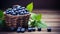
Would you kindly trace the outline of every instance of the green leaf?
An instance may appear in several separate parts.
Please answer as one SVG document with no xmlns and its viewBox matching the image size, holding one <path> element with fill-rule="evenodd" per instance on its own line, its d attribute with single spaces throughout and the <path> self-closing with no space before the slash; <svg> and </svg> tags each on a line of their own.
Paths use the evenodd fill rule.
<svg viewBox="0 0 60 34">
<path fill-rule="evenodd" d="M 32 2 L 26 6 L 26 9 L 30 12 L 32 12 L 33 8 L 33 2 Z"/>
<path fill-rule="evenodd" d="M 42 14 L 41 14 L 29 13 L 31 14 L 31 18 L 34 20 L 38 20 L 38 21 L 42 19 Z"/>
<path fill-rule="evenodd" d="M 32 20 L 36 20 L 37 15 L 34 13 L 29 13 L 32 15 L 30 16 Z"/>
<path fill-rule="evenodd" d="M 3 19 L 4 17 L 3 11 L 1 9 L 0 11 L 0 19 Z"/>
<path fill-rule="evenodd" d="M 4 20 L 0 20 L 0 27 L 5 27 L 5 21 Z"/>
<path fill-rule="evenodd" d="M 37 27 L 44 28 L 48 27 L 47 26 L 43 21 L 38 21 L 37 23 Z"/>
<path fill-rule="evenodd" d="M 36 19 L 37 21 L 38 19 L 38 21 L 42 19 L 42 14 L 37 14 Z"/>
</svg>

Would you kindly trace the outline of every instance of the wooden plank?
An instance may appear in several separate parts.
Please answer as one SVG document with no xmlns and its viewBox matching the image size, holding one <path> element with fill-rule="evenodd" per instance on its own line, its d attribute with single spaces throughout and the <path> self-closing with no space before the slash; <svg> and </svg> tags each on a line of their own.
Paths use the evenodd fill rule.
<svg viewBox="0 0 60 34">
<path fill-rule="evenodd" d="M 0 34 L 60 34 L 60 32 L 41 32 L 35 31 L 37 32 L 27 32 L 23 33 L 11 32 L 1 32 Z"/>
</svg>

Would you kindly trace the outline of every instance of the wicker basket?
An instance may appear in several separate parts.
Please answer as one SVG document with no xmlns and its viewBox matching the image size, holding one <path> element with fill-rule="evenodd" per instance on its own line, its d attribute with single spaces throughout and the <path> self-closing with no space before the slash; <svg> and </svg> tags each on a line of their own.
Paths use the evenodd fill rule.
<svg viewBox="0 0 60 34">
<path fill-rule="evenodd" d="M 21 15 L 17 16 L 9 15 L 5 14 L 5 18 L 6 26 L 9 27 L 13 27 L 17 28 L 18 27 L 22 27 L 27 28 L 28 26 L 28 22 L 30 15 L 31 14 Z"/>
</svg>

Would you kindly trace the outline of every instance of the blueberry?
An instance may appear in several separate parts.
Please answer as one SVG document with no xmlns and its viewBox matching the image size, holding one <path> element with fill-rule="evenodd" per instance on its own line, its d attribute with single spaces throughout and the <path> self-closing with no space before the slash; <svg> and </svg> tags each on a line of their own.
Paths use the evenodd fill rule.
<svg viewBox="0 0 60 34">
<path fill-rule="evenodd" d="M 25 13 L 21 12 L 20 11 L 20 15 L 23 15 Z"/>
<path fill-rule="evenodd" d="M 13 8 L 14 11 L 18 9 L 14 8 Z"/>
<path fill-rule="evenodd" d="M 35 31 L 35 28 L 33 27 L 32 31 Z"/>
<path fill-rule="evenodd" d="M 14 27 L 10 27 L 10 30 L 13 31 L 16 29 Z"/>
<path fill-rule="evenodd" d="M 6 14 L 10 14 L 12 12 L 10 11 L 6 11 Z"/>
<path fill-rule="evenodd" d="M 9 12 L 6 12 L 6 14 L 9 14 Z"/>
<path fill-rule="evenodd" d="M 31 32 L 32 30 L 32 28 L 30 27 L 28 27 L 28 32 Z"/>
<path fill-rule="evenodd" d="M 26 12 L 26 14 L 29 14 L 29 12 Z"/>
<path fill-rule="evenodd" d="M 22 9 L 25 9 L 25 7 L 22 7 Z"/>
<path fill-rule="evenodd" d="M 23 10 L 18 10 L 18 12 L 21 12 Z"/>
<path fill-rule="evenodd" d="M 17 30 L 17 32 L 21 32 L 21 27 L 18 27 Z"/>
<path fill-rule="evenodd" d="M 38 31 L 41 31 L 41 28 L 38 28 Z"/>
<path fill-rule="evenodd" d="M 24 10 L 24 14 L 27 14 L 26 10 L 25 12 Z"/>
<path fill-rule="evenodd" d="M 20 12 L 17 11 L 13 11 L 17 14 Z"/>
<path fill-rule="evenodd" d="M 7 11 L 10 13 L 12 11 Z"/>
<path fill-rule="evenodd" d="M 18 8 L 18 10 L 22 10 L 22 8 Z"/>
<path fill-rule="evenodd" d="M 25 9 L 22 9 L 22 11 L 25 11 Z"/>
<path fill-rule="evenodd" d="M 11 12 L 14 12 L 14 10 L 11 10 Z"/>
<path fill-rule="evenodd" d="M 21 8 L 22 7 L 18 5 L 17 8 Z"/>
<path fill-rule="evenodd" d="M 24 33 L 25 32 L 25 28 L 21 28 L 21 32 Z"/>
<path fill-rule="evenodd" d="M 11 15 L 18 15 L 14 12 L 12 12 Z"/>
<path fill-rule="evenodd" d="M 18 27 L 17 32 L 21 32 L 21 29 L 19 28 Z"/>
<path fill-rule="evenodd" d="M 25 9 L 26 12 L 29 12 L 27 11 L 29 10 Z"/>
<path fill-rule="evenodd" d="M 48 32 L 51 32 L 51 28 L 49 26 L 47 29 Z"/>
</svg>

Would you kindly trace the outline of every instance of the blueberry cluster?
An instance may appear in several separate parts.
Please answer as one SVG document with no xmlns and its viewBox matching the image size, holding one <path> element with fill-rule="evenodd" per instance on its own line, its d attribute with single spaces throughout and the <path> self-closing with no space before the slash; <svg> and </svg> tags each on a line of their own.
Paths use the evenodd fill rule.
<svg viewBox="0 0 60 34">
<path fill-rule="evenodd" d="M 28 10 L 24 7 L 22 7 L 19 5 L 15 5 L 11 8 L 9 8 L 6 10 L 6 14 L 16 15 L 20 15 L 29 14 Z"/>
</svg>

